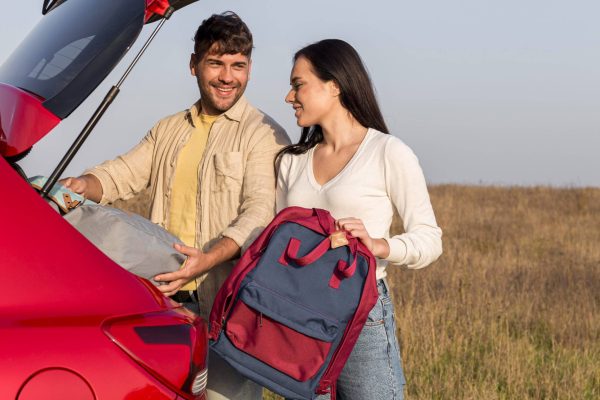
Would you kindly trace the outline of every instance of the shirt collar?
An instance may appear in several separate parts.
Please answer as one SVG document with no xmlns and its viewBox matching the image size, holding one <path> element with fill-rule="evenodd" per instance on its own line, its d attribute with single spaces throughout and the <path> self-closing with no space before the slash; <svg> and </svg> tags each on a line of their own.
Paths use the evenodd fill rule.
<svg viewBox="0 0 600 400">
<path fill-rule="evenodd" d="M 247 103 L 247 101 L 244 96 L 241 96 L 235 104 L 229 109 L 222 114 L 218 119 L 222 118 L 224 116 L 229 119 L 237 122 L 241 122 L 242 115 Z M 191 106 L 188 110 L 187 115 L 191 123 L 194 127 L 198 127 L 199 125 L 200 104 L 200 100 L 199 100 Z"/>
</svg>

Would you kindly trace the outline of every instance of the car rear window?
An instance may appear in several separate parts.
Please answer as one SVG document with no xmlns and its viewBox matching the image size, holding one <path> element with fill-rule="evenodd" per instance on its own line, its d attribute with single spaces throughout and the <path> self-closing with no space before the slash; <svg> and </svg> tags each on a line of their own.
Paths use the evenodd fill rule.
<svg viewBox="0 0 600 400">
<path fill-rule="evenodd" d="M 68 0 L 44 16 L 38 24 L 0 68 L 0 81 L 33 93 L 45 99 L 44 106 L 60 118 L 65 118 L 92 92 L 111 71 L 139 35 L 144 23 L 145 0 Z"/>
</svg>

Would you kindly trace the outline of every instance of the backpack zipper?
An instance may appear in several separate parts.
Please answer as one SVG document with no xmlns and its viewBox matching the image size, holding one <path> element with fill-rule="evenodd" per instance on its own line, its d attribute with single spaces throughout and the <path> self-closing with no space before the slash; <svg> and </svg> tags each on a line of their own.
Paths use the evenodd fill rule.
<svg viewBox="0 0 600 400">
<path fill-rule="evenodd" d="M 313 309 L 305 304 L 293 301 L 287 297 L 276 291 L 262 284 L 259 280 L 254 279 L 248 283 L 244 286 L 253 286 L 261 289 L 266 291 L 279 298 L 286 302 L 291 303 L 300 308 L 306 311 L 314 314 L 328 321 L 337 325 L 341 322 L 343 322 L 334 317 Z"/>
<path fill-rule="evenodd" d="M 329 373 L 337 358 L 339 352 L 346 340 L 348 332 L 353 324 L 353 323 L 355 319 L 356 315 L 355 313 L 350 321 L 347 325 L 341 340 L 340 341 L 332 357 L 327 368 L 323 374 L 321 378 L 327 377 Z M 318 387 L 317 390 L 319 389 Z"/>
</svg>

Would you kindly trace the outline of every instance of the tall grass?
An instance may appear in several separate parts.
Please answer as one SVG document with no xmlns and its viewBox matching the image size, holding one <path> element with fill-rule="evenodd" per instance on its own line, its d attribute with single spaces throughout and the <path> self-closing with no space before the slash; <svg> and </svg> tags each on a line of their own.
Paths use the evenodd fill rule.
<svg viewBox="0 0 600 400">
<path fill-rule="evenodd" d="M 422 270 L 390 268 L 388 277 L 393 293 L 407 384 L 405 393 L 406 399 L 600 399 L 600 189 L 507 188 L 442 185 L 429 188 L 438 221 L 444 232 L 444 254 L 436 263 Z M 265 391 L 265 399 L 279 398 Z"/>
<path fill-rule="evenodd" d="M 392 285 L 407 383 L 406 399 L 600 399 L 600 189 L 503 188 L 453 186 L 431 186 L 430 191 L 439 224 L 444 229 L 444 254 L 440 260 L 424 270 L 390 269 L 389 279 Z"/>
</svg>

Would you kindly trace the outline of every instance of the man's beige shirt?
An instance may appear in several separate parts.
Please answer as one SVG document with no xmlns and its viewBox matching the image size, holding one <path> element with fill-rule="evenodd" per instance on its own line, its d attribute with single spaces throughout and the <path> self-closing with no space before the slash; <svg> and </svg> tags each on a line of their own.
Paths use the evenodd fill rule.
<svg viewBox="0 0 600 400">
<path fill-rule="evenodd" d="M 214 242 L 224 236 L 232 239 L 244 250 L 270 221 L 274 215 L 275 190 L 274 157 L 283 146 L 289 144 L 289 139 L 283 129 L 270 117 L 253 107 L 243 97 L 213 123 L 199 169 L 199 191 L 195 206 L 197 210 L 195 246 L 204 251 L 208 250 Z M 164 227 L 168 224 L 171 187 L 178 155 L 193 131 L 199 110 L 199 101 L 189 109 L 160 120 L 139 143 L 127 153 L 87 171 L 99 179 L 103 189 L 102 205 L 120 199 L 128 199 L 148 186 L 152 198 L 150 217 L 152 221 Z M 217 291 L 231 270 L 234 262 L 230 261 L 214 268 L 198 280 L 201 316 L 207 318 Z"/>
</svg>

